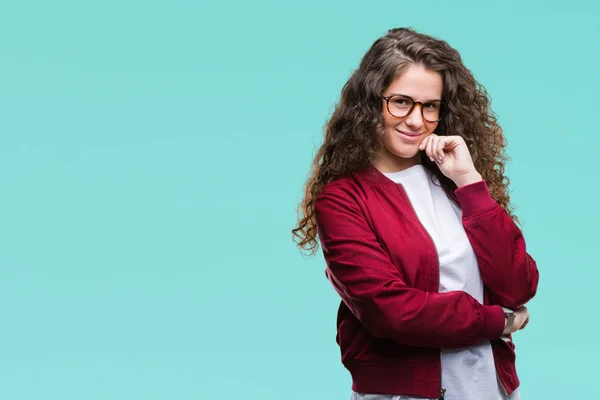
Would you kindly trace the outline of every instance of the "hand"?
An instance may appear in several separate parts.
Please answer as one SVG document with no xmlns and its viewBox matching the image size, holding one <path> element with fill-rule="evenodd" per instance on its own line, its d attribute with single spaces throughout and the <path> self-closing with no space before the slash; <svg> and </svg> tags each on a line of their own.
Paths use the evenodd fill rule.
<svg viewBox="0 0 600 400">
<path fill-rule="evenodd" d="M 529 313 L 526 307 L 524 306 L 520 308 L 524 308 L 526 313 L 526 317 L 523 323 L 518 329 L 519 330 L 521 330 L 525 328 L 529 322 Z"/>
<path fill-rule="evenodd" d="M 474 166 L 470 153 L 464 140 L 461 136 L 439 136 L 435 134 L 429 134 L 421 143 L 419 149 L 425 151 L 427 155 L 432 161 L 436 162 L 441 172 L 453 181 L 459 187 L 482 180 L 481 176 L 477 171 Z"/>
<path fill-rule="evenodd" d="M 522 306 L 515 310 L 515 318 L 513 322 L 512 326 L 509 331 L 508 331 L 503 334 L 511 334 L 517 331 L 517 330 L 521 330 L 525 328 L 529 321 L 529 314 L 528 310 L 526 306 Z M 507 319 L 505 319 L 505 327 L 507 322 Z"/>
</svg>

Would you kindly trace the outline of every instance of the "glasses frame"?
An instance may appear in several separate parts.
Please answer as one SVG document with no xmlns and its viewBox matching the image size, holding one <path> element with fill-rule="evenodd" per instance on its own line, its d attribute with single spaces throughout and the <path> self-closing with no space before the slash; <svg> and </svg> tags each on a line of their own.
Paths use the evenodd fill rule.
<svg viewBox="0 0 600 400">
<path fill-rule="evenodd" d="M 427 122 L 433 123 L 441 121 L 443 117 L 443 113 L 445 104 L 442 100 L 435 100 L 423 102 L 416 101 L 411 97 L 406 95 L 400 94 L 393 94 L 389 96 L 381 96 L 386 102 L 386 107 L 389 114 L 393 117 L 399 119 L 403 119 L 408 117 L 413 111 L 416 105 L 420 105 L 420 108 L 422 119 Z M 401 117 L 396 116 L 390 111 L 389 106 L 390 100 L 394 97 L 404 97 L 411 100 L 413 104 L 405 116 Z M 429 120 L 424 116 L 424 112 L 423 108 L 424 104 L 433 102 L 439 102 L 440 106 L 440 115 L 438 119 L 433 121 Z"/>
</svg>

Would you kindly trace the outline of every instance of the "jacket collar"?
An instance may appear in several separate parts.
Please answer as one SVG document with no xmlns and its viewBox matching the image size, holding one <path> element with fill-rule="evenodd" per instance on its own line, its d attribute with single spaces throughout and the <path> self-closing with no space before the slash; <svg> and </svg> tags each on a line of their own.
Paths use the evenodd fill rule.
<svg viewBox="0 0 600 400">
<path fill-rule="evenodd" d="M 392 180 L 388 178 L 376 168 L 374 166 L 370 166 L 369 168 L 363 171 L 356 172 L 353 174 L 357 179 L 365 181 L 372 184 L 391 186 L 397 186 Z"/>
</svg>

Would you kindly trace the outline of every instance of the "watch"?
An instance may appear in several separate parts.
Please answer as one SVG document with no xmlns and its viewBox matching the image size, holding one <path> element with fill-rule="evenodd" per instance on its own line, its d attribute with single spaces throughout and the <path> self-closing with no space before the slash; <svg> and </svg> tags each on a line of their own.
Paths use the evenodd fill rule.
<svg viewBox="0 0 600 400">
<path fill-rule="evenodd" d="M 514 322 L 515 317 L 515 313 L 511 310 L 508 309 L 504 309 L 504 315 L 508 320 L 504 329 L 502 333 L 507 334 L 512 328 L 512 326 Z"/>
</svg>

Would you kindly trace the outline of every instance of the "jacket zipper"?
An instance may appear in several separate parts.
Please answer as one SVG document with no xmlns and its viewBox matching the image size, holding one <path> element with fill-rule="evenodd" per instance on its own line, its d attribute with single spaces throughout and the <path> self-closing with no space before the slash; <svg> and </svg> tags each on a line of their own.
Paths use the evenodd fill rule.
<svg viewBox="0 0 600 400">
<path fill-rule="evenodd" d="M 405 189 L 402 183 L 397 183 L 402 189 L 404 195 L 412 210 L 415 217 L 415 221 L 417 225 L 425 234 L 429 239 L 435 250 L 435 255 L 437 271 L 437 274 L 435 274 L 437 284 L 436 285 L 436 291 L 439 292 L 440 278 L 440 267 L 439 263 L 438 250 L 436 245 L 431 235 L 425 228 L 419 219 L 415 209 L 411 202 Z M 440 349 L 440 395 L 438 400 L 444 400 L 446 391 L 441 385 L 442 381 L 442 353 Z"/>
</svg>

